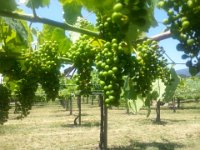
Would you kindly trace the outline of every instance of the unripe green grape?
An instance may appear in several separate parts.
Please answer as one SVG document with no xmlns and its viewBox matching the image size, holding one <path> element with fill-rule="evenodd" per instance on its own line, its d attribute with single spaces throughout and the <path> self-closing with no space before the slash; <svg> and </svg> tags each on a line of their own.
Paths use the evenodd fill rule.
<svg viewBox="0 0 200 150">
<path fill-rule="evenodd" d="M 159 1 L 157 5 L 159 8 L 163 8 L 165 4 L 165 2 L 163 1 Z"/>
<path fill-rule="evenodd" d="M 118 68 L 117 67 L 113 67 L 112 70 L 115 74 L 118 70 Z"/>
<path fill-rule="evenodd" d="M 183 29 L 187 29 L 190 25 L 190 22 L 188 21 L 183 21 L 182 23 L 182 27 Z"/>
<path fill-rule="evenodd" d="M 113 9 L 115 12 L 119 12 L 123 9 L 123 5 L 120 3 L 118 3 L 114 5 Z"/>
<path fill-rule="evenodd" d="M 169 23 L 169 19 L 165 19 L 162 21 L 164 25 L 168 25 Z"/>
<path fill-rule="evenodd" d="M 194 39 L 188 39 L 187 42 L 188 45 L 190 46 L 194 44 Z"/>
</svg>

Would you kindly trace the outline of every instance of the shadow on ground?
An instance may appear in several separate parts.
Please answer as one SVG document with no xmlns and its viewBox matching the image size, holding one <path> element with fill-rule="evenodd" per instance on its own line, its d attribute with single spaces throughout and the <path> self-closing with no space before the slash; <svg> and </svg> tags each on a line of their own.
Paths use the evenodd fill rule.
<svg viewBox="0 0 200 150">
<path fill-rule="evenodd" d="M 178 123 L 184 123 L 188 121 L 186 120 L 181 119 L 183 120 L 178 119 L 180 120 L 167 119 L 163 119 L 159 122 L 154 121 L 156 120 L 152 120 L 152 123 L 156 125 L 164 125 Z"/>
<path fill-rule="evenodd" d="M 60 125 L 65 128 L 66 127 L 72 128 L 77 127 L 90 127 L 88 128 L 93 127 L 99 127 L 100 125 L 100 123 L 98 122 L 85 122 L 85 121 L 81 123 L 81 125 L 76 124 L 78 125 L 71 124 L 67 124 L 63 125 Z"/>
<path fill-rule="evenodd" d="M 163 142 L 164 143 L 160 142 L 154 142 L 150 143 L 144 142 L 145 143 L 131 141 L 129 146 L 121 147 L 114 147 L 107 149 L 110 150 L 175 150 L 175 149 L 184 147 L 184 145 L 178 144 L 179 143 Z"/>
</svg>

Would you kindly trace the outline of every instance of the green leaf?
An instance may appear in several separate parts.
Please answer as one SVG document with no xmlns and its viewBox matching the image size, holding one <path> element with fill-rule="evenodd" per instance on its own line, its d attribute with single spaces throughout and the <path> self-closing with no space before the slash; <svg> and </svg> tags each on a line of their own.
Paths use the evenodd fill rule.
<svg viewBox="0 0 200 150">
<path fill-rule="evenodd" d="M 1 18 L 1 24 L 0 29 L 1 33 L 4 38 L 4 41 L 2 43 L 2 48 L 5 53 L 9 56 L 12 55 L 17 54 L 19 55 L 21 53 L 22 49 L 26 49 L 27 48 L 30 41 L 28 41 L 29 37 L 28 38 L 27 29 L 29 28 L 25 28 L 25 21 L 23 24 L 23 21 L 16 20 L 5 18 Z"/>
<path fill-rule="evenodd" d="M 136 99 L 137 98 L 137 94 L 134 87 L 134 84 L 130 78 L 131 77 L 126 76 L 125 78 L 124 76 L 124 82 L 125 80 L 123 89 L 124 93 L 123 96 L 125 99 Z"/>
<path fill-rule="evenodd" d="M 64 16 L 63 16 L 65 19 L 67 23 L 74 24 L 76 21 L 78 16 L 82 16 L 81 14 L 81 10 L 82 6 L 78 3 L 75 1 L 69 1 L 64 3 L 63 4 Z"/>
<path fill-rule="evenodd" d="M 15 0 L 0 0 L 0 10 L 4 10 L 11 11 L 15 10 L 17 6 Z"/>
<path fill-rule="evenodd" d="M 4 18 L 6 24 L 10 26 L 11 29 L 12 27 L 12 30 L 16 31 L 20 38 L 22 38 L 22 39 L 26 44 L 27 45 L 28 45 L 27 41 L 28 37 L 28 26 L 25 27 L 25 22 L 19 21 L 21 20 L 16 20 L 9 18 Z"/>
<path fill-rule="evenodd" d="M 137 113 L 144 105 L 145 102 L 143 97 L 142 96 L 138 96 L 136 100 L 129 99 L 128 102 L 128 106 L 133 113 Z"/>
<path fill-rule="evenodd" d="M 113 6 L 116 2 L 115 0 L 99 0 L 101 1 L 93 0 L 76 0 L 76 3 L 81 6 L 85 8 L 89 11 L 91 11 L 97 13 L 101 12 L 103 14 L 111 14 Z M 72 0 L 59 0 L 60 2 L 63 6 L 68 3 L 74 3 L 74 1 Z"/>
<path fill-rule="evenodd" d="M 115 0 L 103 0 L 99 1 L 95 0 L 79 0 L 83 5 L 84 7 L 91 11 L 96 12 L 102 12 L 103 14 L 107 14 L 111 12 L 113 7 L 116 2 Z"/>
<path fill-rule="evenodd" d="M 171 71 L 171 76 L 172 80 L 169 85 L 168 84 L 165 91 L 164 100 L 167 101 L 171 101 L 175 94 L 175 92 L 177 88 L 179 83 L 180 83 L 180 79 L 177 75 L 174 69 L 175 68 L 171 68 L 170 73 Z"/>
<path fill-rule="evenodd" d="M 34 5 L 34 8 L 44 7 L 49 6 L 50 2 L 50 0 L 29 0 L 27 4 L 27 7 L 32 8 L 33 8 Z"/>
<path fill-rule="evenodd" d="M 156 91 L 156 96 L 154 96 L 154 99 L 162 101 L 163 100 L 163 96 L 165 92 L 166 87 L 164 83 L 163 83 L 161 79 L 157 79 L 152 85 L 152 92 L 153 90 L 152 95 L 155 95 L 154 91 L 155 93 Z"/>
<path fill-rule="evenodd" d="M 139 30 L 138 31 L 138 26 L 132 23 L 130 23 L 128 27 L 128 29 L 126 35 L 126 41 L 129 43 L 131 43 L 131 41 L 135 41 L 139 36 L 140 35 L 143 33 Z"/>
<path fill-rule="evenodd" d="M 68 49 L 69 49 L 71 45 L 71 41 L 70 41 L 65 34 L 65 30 L 51 26 L 47 25 L 44 25 L 43 28 L 42 32 L 40 33 L 38 37 L 39 43 L 40 44 L 41 44 L 46 41 L 57 41 L 59 46 L 59 51 L 60 53 L 65 54 Z"/>
</svg>

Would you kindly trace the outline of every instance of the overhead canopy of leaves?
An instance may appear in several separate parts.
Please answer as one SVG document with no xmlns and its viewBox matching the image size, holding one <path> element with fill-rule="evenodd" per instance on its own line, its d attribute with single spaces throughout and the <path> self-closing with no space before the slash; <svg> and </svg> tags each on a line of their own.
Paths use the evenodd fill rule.
<svg viewBox="0 0 200 150">
<path fill-rule="evenodd" d="M 15 0 L 0 0 L 0 10 L 12 11 L 16 9 L 17 6 Z"/>
<path fill-rule="evenodd" d="M 32 8 L 46 7 L 47 6 L 50 4 L 50 0 L 28 0 L 27 7 Z"/>
<path fill-rule="evenodd" d="M 78 0 L 84 7 L 90 11 L 96 12 L 100 12 L 103 13 L 101 12 L 107 13 L 111 11 L 113 6 L 116 2 L 116 0 L 99 0 L 101 1 L 95 0 Z"/>
<path fill-rule="evenodd" d="M 71 45 L 71 41 L 69 39 L 65 34 L 65 30 L 51 26 L 47 25 L 45 25 L 44 24 L 43 29 L 39 34 L 38 39 L 39 44 L 41 44 L 45 41 L 56 41 L 58 43 L 59 47 L 59 53 L 64 54 L 65 54 L 68 49 L 69 49 Z"/>
<path fill-rule="evenodd" d="M 82 7 L 80 3 L 77 2 L 79 1 L 67 1 L 61 0 L 61 1 L 63 8 L 64 14 L 63 16 L 67 23 L 74 24 L 76 21 L 78 16 L 82 16 L 81 13 L 81 9 Z"/>
<path fill-rule="evenodd" d="M 133 18 L 130 19 L 135 21 L 133 21 L 133 22 L 129 24 L 128 29 L 126 36 L 126 40 L 129 42 L 133 40 L 135 40 L 144 35 L 145 32 L 149 32 L 148 31 L 150 27 L 154 27 L 157 26 L 157 22 L 154 16 L 154 11 L 156 4 L 157 0 L 148 0 L 144 7 L 144 8 L 147 12 L 147 14 L 145 18 L 141 18 L 145 20 L 145 22 L 141 21 L 135 20 L 134 19 L 134 15 L 131 15 Z M 136 24 L 134 23 L 137 22 Z"/>
<path fill-rule="evenodd" d="M 26 49 L 29 45 L 29 44 L 32 40 L 32 37 L 29 31 L 29 29 L 27 23 L 23 21 L 11 19 L 9 18 L 1 18 L 1 22 L 0 37 L 4 37 L 4 40 L 0 38 L 0 39 L 4 41 L 2 41 L 2 49 L 7 52 L 8 56 L 10 52 L 11 53 L 21 53 L 22 49 Z"/>
<path fill-rule="evenodd" d="M 117 1 L 113 0 L 99 0 L 101 1 L 95 0 L 75 0 L 77 1 L 71 0 L 59 0 L 62 5 L 66 7 L 71 6 L 69 5 L 73 6 L 74 5 L 76 9 L 72 10 L 75 12 L 78 12 L 78 6 L 84 7 L 85 8 L 89 11 L 91 11 L 97 13 L 101 12 L 102 14 L 102 12 L 107 13 L 112 11 L 112 8 L 114 4 Z M 77 15 L 76 13 L 75 15 Z M 65 9 L 64 10 L 65 12 Z"/>
</svg>

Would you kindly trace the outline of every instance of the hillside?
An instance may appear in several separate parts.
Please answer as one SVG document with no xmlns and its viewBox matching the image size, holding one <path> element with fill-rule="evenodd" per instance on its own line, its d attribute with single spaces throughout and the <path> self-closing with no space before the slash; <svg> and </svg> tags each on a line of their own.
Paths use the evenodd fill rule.
<svg viewBox="0 0 200 150">
<path fill-rule="evenodd" d="M 184 77 L 188 77 L 192 75 L 189 73 L 189 69 L 187 68 L 183 69 L 176 70 L 176 73 L 180 76 Z"/>
<path fill-rule="evenodd" d="M 189 68 L 185 68 L 185 69 L 176 70 L 176 72 L 179 76 L 184 77 L 190 77 L 191 75 L 189 72 Z M 200 73 L 196 74 L 199 76 L 200 76 Z"/>
</svg>

